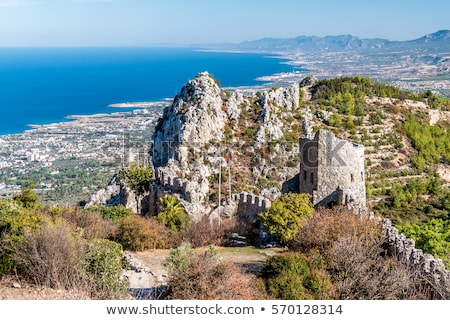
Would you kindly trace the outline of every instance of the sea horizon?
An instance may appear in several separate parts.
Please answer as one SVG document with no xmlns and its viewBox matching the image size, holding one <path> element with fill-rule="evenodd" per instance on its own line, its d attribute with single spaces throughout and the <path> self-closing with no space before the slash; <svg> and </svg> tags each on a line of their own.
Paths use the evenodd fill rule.
<svg viewBox="0 0 450 320">
<path fill-rule="evenodd" d="M 153 104 L 166 103 L 174 97 L 185 83 L 201 72 L 207 71 L 219 81 L 222 87 L 231 88 L 260 86 L 268 83 L 257 79 L 279 73 L 291 72 L 299 68 L 287 64 L 288 60 L 280 56 L 270 54 L 222 52 L 218 51 L 210 52 L 199 48 L 107 47 L 4 47 L 0 49 L 0 118 L 2 122 L 0 129 L 0 135 L 18 134 L 37 126 L 69 121 L 75 116 L 84 116 L 130 110 L 134 109 L 136 103 Z M 130 103 L 127 109 L 112 108 L 111 106 Z"/>
</svg>

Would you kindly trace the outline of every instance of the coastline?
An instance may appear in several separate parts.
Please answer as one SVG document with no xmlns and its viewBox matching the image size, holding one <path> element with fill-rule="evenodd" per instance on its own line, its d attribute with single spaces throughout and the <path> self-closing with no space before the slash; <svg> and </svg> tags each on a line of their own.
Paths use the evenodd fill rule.
<svg viewBox="0 0 450 320">
<path fill-rule="evenodd" d="M 113 108 L 125 109 L 136 108 L 147 108 L 163 106 L 169 106 L 171 103 L 172 99 L 170 98 L 166 98 L 161 101 L 147 102 L 144 101 L 140 102 L 129 102 L 119 103 L 109 104 L 108 107 Z"/>
<path fill-rule="evenodd" d="M 164 108 L 170 104 L 165 98 L 163 101 L 145 102 L 132 102 L 113 104 L 107 106 L 112 109 L 111 112 L 96 113 L 83 115 L 78 115 L 74 114 L 65 116 L 64 120 L 47 123 L 33 123 L 27 124 L 27 129 L 25 129 L 20 132 L 0 134 L 0 138 L 16 135 L 28 134 L 40 130 L 51 130 L 59 128 L 63 128 L 76 127 L 83 123 L 94 122 L 104 119 L 107 121 L 112 121 L 112 119 L 118 119 L 117 121 L 126 116 L 130 116 L 137 113 L 141 113 L 151 109 L 152 109 Z M 113 109 L 123 109 L 120 111 L 113 111 Z"/>
</svg>

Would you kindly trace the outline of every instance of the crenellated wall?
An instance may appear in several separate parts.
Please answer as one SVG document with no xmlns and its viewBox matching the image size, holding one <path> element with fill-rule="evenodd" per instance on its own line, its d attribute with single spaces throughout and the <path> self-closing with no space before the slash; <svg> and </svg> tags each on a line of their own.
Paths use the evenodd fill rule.
<svg viewBox="0 0 450 320">
<path fill-rule="evenodd" d="M 260 213 L 264 212 L 268 208 L 270 207 L 271 203 L 269 199 L 262 197 L 249 193 L 244 192 L 239 194 L 233 194 L 231 199 L 237 203 L 237 213 L 238 219 L 244 222 L 252 223 Z"/>
<path fill-rule="evenodd" d="M 450 297 L 450 271 L 446 269 L 441 259 L 436 258 L 429 254 L 425 253 L 420 249 L 416 249 L 414 240 L 409 238 L 402 234 L 394 227 L 389 219 L 383 219 L 383 232 L 385 232 L 386 238 L 385 246 L 391 256 L 397 257 L 401 262 L 414 269 L 419 271 L 422 276 L 427 280 L 427 283 L 433 287 L 447 288 L 446 294 Z"/>
</svg>

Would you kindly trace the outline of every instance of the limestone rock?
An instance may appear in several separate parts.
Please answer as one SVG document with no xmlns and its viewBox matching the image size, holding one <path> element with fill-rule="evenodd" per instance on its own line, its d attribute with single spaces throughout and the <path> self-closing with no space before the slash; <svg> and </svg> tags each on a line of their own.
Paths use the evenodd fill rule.
<svg viewBox="0 0 450 320">
<path fill-rule="evenodd" d="M 172 105 L 164 110 L 163 116 L 155 130 L 153 150 L 153 161 L 156 166 L 163 166 L 167 163 L 169 159 L 176 159 L 182 162 L 187 161 L 186 157 L 186 153 L 179 153 L 179 146 L 195 147 L 202 146 L 213 140 L 218 141 L 222 140 L 225 123 L 228 119 L 227 114 L 224 110 L 224 102 L 221 96 L 221 92 L 214 80 L 206 71 L 198 74 L 195 79 L 189 81 L 174 98 Z"/>
<path fill-rule="evenodd" d="M 118 196 L 120 191 L 120 187 L 118 183 L 113 183 L 91 195 L 90 199 L 86 202 L 86 207 L 92 206 L 103 205 L 115 205 L 119 204 L 119 200 L 120 201 Z"/>
</svg>

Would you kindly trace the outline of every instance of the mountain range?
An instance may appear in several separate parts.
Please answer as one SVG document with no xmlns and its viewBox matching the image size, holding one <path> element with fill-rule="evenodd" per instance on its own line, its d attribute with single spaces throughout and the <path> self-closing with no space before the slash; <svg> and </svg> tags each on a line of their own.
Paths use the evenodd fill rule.
<svg viewBox="0 0 450 320">
<path fill-rule="evenodd" d="M 405 41 L 392 41 L 380 38 L 364 39 L 349 34 L 345 35 L 330 35 L 322 37 L 301 35 L 294 38 L 265 38 L 254 40 L 246 41 L 236 44 L 227 44 L 217 45 L 217 48 L 228 49 L 233 49 L 245 51 L 267 51 L 288 52 L 301 51 L 308 52 L 327 51 L 331 52 L 340 51 L 351 51 L 374 50 L 381 49 L 390 51 L 401 50 L 419 50 L 429 52 L 435 52 L 450 51 L 450 30 L 438 30 L 440 31 L 425 35 L 417 39 Z"/>
</svg>

